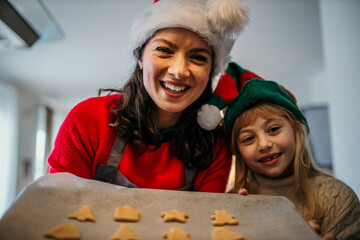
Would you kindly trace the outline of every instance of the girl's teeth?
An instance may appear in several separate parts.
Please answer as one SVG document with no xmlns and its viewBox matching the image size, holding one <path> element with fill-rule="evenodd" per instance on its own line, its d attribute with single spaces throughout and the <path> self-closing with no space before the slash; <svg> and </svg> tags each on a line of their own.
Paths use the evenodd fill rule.
<svg viewBox="0 0 360 240">
<path fill-rule="evenodd" d="M 280 155 L 277 154 L 273 155 L 273 156 L 262 160 L 262 162 L 267 162 L 272 160 L 278 157 Z"/>
</svg>

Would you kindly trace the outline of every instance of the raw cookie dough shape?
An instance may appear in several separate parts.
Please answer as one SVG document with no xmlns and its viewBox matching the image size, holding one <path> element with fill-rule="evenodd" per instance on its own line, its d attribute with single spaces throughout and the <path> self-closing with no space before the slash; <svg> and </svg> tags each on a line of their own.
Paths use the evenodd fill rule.
<svg viewBox="0 0 360 240">
<path fill-rule="evenodd" d="M 69 219 L 75 219 L 79 221 L 91 221 L 95 222 L 96 220 L 93 214 L 91 207 L 88 205 L 84 205 L 83 207 L 76 212 L 68 216 Z"/>
<path fill-rule="evenodd" d="M 139 238 L 134 234 L 132 230 L 128 225 L 124 224 L 125 225 L 121 225 L 118 230 L 110 239 L 111 240 L 140 240 L 140 238 Z"/>
<path fill-rule="evenodd" d="M 216 227 L 212 232 L 212 240 L 243 240 L 245 239 L 243 235 L 236 232 L 228 229 L 224 227 Z"/>
<path fill-rule="evenodd" d="M 191 239 L 188 233 L 182 230 L 181 228 L 174 227 L 170 229 L 170 232 L 164 234 L 163 237 L 169 240 L 191 240 Z"/>
<path fill-rule="evenodd" d="M 114 215 L 114 219 L 117 221 L 122 221 L 135 222 L 139 221 L 139 211 L 138 211 L 131 206 L 130 205 L 126 205 L 122 207 L 117 207 Z"/>
<path fill-rule="evenodd" d="M 173 209 L 175 210 L 167 211 L 169 212 L 163 211 L 160 216 L 164 218 L 164 222 L 176 221 L 179 222 L 184 223 L 186 222 L 186 218 L 190 217 L 189 216 L 187 213 L 181 212 L 177 210 Z"/>
<path fill-rule="evenodd" d="M 236 225 L 238 224 L 238 220 L 234 218 L 234 216 L 230 214 L 229 214 L 224 210 L 215 210 L 215 211 L 211 218 L 213 220 L 212 222 L 214 226 L 220 226 L 228 224 L 229 225 Z"/>
<path fill-rule="evenodd" d="M 80 239 L 80 232 L 78 228 L 75 224 L 64 224 L 53 228 L 49 231 L 44 234 L 46 236 L 44 237 L 49 237 L 57 239 Z"/>
</svg>

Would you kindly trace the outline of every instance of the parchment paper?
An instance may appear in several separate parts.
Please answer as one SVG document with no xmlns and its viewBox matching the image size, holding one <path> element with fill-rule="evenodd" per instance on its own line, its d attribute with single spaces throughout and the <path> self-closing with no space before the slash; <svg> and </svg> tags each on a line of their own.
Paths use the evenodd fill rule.
<svg viewBox="0 0 360 240">
<path fill-rule="evenodd" d="M 140 212 L 140 221 L 135 223 L 127 223 L 138 237 L 143 240 L 164 239 L 163 234 L 169 231 L 170 227 L 179 227 L 188 232 L 193 240 L 211 239 L 211 232 L 215 228 L 212 224 L 211 217 L 215 210 L 222 209 L 235 216 L 239 221 L 238 226 L 224 226 L 241 234 L 248 240 L 257 239 L 316 239 L 320 238 L 297 213 L 292 203 L 284 197 L 253 195 L 243 196 L 235 194 L 225 194 L 143 189 L 129 189 L 92 180 L 83 179 L 68 173 L 58 173 L 41 177 L 22 192 L 0 221 L 0 239 L 4 240 L 29 239 L 47 239 L 42 235 L 55 226 L 67 223 L 74 223 L 79 227 L 81 234 L 81 239 L 88 240 L 109 239 L 123 223 L 114 221 L 113 217 L 116 207 L 130 204 Z M 81 222 L 71 219 L 67 219 L 68 215 L 73 213 L 86 204 L 90 205 L 97 222 Z M 160 216 L 162 211 L 168 211 L 175 209 L 188 213 L 189 217 L 185 223 L 169 222 L 165 223 Z"/>
</svg>

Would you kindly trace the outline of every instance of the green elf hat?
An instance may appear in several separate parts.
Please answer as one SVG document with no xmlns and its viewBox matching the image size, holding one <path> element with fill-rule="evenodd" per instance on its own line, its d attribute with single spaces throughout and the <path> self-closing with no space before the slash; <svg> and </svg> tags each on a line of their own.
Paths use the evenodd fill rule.
<svg viewBox="0 0 360 240">
<path fill-rule="evenodd" d="M 238 96 L 239 93 L 245 82 L 253 78 L 257 78 L 262 79 L 254 73 L 243 68 L 234 62 L 229 62 L 226 71 L 220 78 L 209 104 L 204 104 L 198 112 L 197 119 L 200 126 L 204 129 L 208 130 L 212 130 L 216 128 L 219 124 L 221 120 L 220 110 L 221 110 L 228 106 L 231 101 Z"/>
<path fill-rule="evenodd" d="M 282 107 L 283 107 L 291 112 L 300 120 L 304 123 L 309 131 L 309 129 L 306 118 L 296 104 L 296 99 L 284 90 L 280 85 L 273 81 L 257 79 L 256 78 L 250 80 L 245 83 L 242 89 L 238 95 L 229 104 L 224 117 L 225 123 L 226 134 L 230 143 L 234 123 L 237 117 L 242 113 L 250 106 L 259 101 L 264 101 L 271 102 Z"/>
</svg>

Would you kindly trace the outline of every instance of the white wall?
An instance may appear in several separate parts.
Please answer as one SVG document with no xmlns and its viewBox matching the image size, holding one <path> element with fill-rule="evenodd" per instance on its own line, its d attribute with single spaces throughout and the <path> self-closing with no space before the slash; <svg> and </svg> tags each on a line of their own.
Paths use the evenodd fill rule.
<svg viewBox="0 0 360 240">
<path fill-rule="evenodd" d="M 319 0 L 322 29 L 323 45 L 326 70 L 327 86 L 329 94 L 330 119 L 331 133 L 334 174 L 354 189 L 358 196 L 360 196 L 360 163 L 359 146 L 360 126 L 359 122 L 360 116 L 360 80 L 359 76 L 360 58 L 360 1 L 356 0 Z"/>
<path fill-rule="evenodd" d="M 8 206 L 23 189 L 34 180 L 35 153 L 36 151 L 36 136 L 38 116 L 38 109 L 41 104 L 36 94 L 16 84 L 7 82 L 0 79 L 0 111 L 1 115 L 0 134 L 0 177 L 1 187 L 0 196 L 0 218 L 4 210 L 4 206 Z"/>
<path fill-rule="evenodd" d="M 40 104 L 39 100 L 35 94 L 23 88 L 19 87 L 18 89 L 19 95 L 18 105 L 19 117 L 19 140 L 18 144 L 19 148 L 18 157 L 18 171 L 17 194 L 26 186 L 33 181 L 34 173 L 35 156 L 36 148 L 36 136 L 38 116 L 38 108 Z"/>
<path fill-rule="evenodd" d="M 244 67 L 257 73 L 261 76 L 267 79 L 274 80 L 284 85 L 292 91 L 296 96 L 301 106 L 326 103 L 328 100 L 327 89 L 322 86 L 326 85 L 326 79 L 324 76 L 324 63 L 322 45 L 322 40 L 318 1 L 314 0 L 244 0 L 250 9 L 250 22 L 238 39 L 233 49 L 232 54 L 233 59 Z M 317 93 L 313 94 L 313 89 Z"/>
<path fill-rule="evenodd" d="M 15 198 L 22 190 L 34 180 L 36 153 L 36 138 L 38 123 L 39 111 L 39 107 L 47 102 L 47 100 L 20 85 L 0 79 L 0 217 Z M 54 108 L 53 121 L 52 144 L 59 128 L 67 113 L 58 102 L 56 106 L 52 103 Z"/>
<path fill-rule="evenodd" d="M 0 219 L 4 212 L 8 207 L 16 195 L 17 171 L 18 147 L 18 115 L 17 104 L 18 94 L 15 87 L 0 79 Z"/>
</svg>

